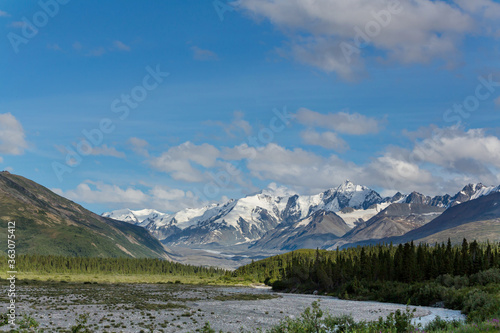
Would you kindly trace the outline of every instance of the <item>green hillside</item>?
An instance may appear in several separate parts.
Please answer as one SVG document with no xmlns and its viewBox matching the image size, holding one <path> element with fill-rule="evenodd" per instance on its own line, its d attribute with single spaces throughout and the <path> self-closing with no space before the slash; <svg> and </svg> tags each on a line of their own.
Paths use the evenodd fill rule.
<svg viewBox="0 0 500 333">
<path fill-rule="evenodd" d="M 87 210 L 81 206 L 56 194 L 48 189 L 28 179 L 5 172 L 0 172 L 0 238 L 7 240 L 7 225 L 9 221 L 15 221 L 16 249 L 17 254 L 28 254 L 51 255 L 97 257 L 138 257 L 163 258 L 168 259 L 168 255 L 161 244 L 144 229 L 127 223 L 102 217 Z M 0 251 L 7 252 L 6 246 Z"/>
</svg>

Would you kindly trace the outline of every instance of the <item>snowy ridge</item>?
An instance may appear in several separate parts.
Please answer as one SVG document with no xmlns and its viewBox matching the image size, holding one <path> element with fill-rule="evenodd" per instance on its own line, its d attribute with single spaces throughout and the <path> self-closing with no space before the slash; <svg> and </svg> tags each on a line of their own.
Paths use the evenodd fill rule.
<svg viewBox="0 0 500 333">
<path fill-rule="evenodd" d="M 335 213 L 351 228 L 367 221 L 393 203 L 420 204 L 446 208 L 496 192 L 500 192 L 500 186 L 485 186 L 481 184 L 469 184 L 453 196 L 448 195 L 432 197 L 415 192 L 408 194 L 398 193 L 392 197 L 383 198 L 376 192 L 367 187 L 354 184 L 347 180 L 338 186 L 315 195 L 299 195 L 285 187 L 272 183 L 261 192 L 221 204 L 214 204 L 199 208 L 187 208 L 172 214 L 165 214 L 152 209 L 136 210 L 124 209 L 102 214 L 105 216 L 146 227 L 155 236 L 166 244 L 188 246 L 218 244 L 223 246 L 254 242 L 260 240 L 266 233 L 271 232 L 280 226 L 285 227 L 294 225 L 293 230 L 306 230 L 317 214 Z"/>
<path fill-rule="evenodd" d="M 132 210 L 128 209 L 123 209 L 121 210 L 117 210 L 110 212 L 103 213 L 102 216 L 107 217 L 114 219 L 145 227 L 150 223 L 168 216 L 168 214 L 163 213 L 153 209 Z"/>
<path fill-rule="evenodd" d="M 499 192 L 500 192 L 500 186 L 495 186 L 497 187 L 491 186 L 485 186 L 481 184 L 474 184 L 474 193 L 471 197 L 471 200 L 476 199 L 480 197 L 488 195 L 492 193 Z"/>
<path fill-rule="evenodd" d="M 389 206 L 392 203 L 386 202 L 385 203 L 375 204 L 375 207 L 369 208 L 364 210 L 362 209 L 354 210 L 347 212 L 343 212 L 341 211 L 337 213 L 346 223 L 348 225 L 353 229 L 357 224 L 365 222 Z"/>
</svg>

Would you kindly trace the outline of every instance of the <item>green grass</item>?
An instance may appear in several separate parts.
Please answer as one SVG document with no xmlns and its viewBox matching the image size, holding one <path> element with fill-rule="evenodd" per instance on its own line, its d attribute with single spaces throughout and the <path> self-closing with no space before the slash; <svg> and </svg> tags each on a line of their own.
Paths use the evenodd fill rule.
<svg viewBox="0 0 500 333">
<path fill-rule="evenodd" d="M 30 272 L 19 272 L 16 276 L 18 280 L 22 283 L 23 280 L 27 282 L 40 281 L 44 281 L 86 283 L 126 284 L 130 283 L 139 284 L 177 284 L 204 285 L 220 285 L 235 286 L 233 285 L 248 286 L 253 285 L 252 281 L 241 280 L 237 278 L 209 277 L 188 276 L 184 275 L 136 274 L 88 274 L 66 273 L 52 273 Z M 9 276 L 2 271 L 0 279 L 5 279 Z"/>
</svg>

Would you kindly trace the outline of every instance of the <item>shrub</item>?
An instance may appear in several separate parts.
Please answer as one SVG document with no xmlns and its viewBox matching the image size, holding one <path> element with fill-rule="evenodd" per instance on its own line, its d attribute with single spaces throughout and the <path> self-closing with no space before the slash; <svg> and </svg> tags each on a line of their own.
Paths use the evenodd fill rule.
<svg viewBox="0 0 500 333">
<path fill-rule="evenodd" d="M 466 294 L 463 303 L 463 307 L 462 311 L 468 315 L 468 321 L 483 321 L 495 314 L 499 311 L 500 307 L 500 302 L 495 296 L 478 289 L 473 289 Z"/>
<path fill-rule="evenodd" d="M 484 271 L 482 271 L 471 276 L 470 281 L 475 285 L 480 285 L 484 286 L 490 283 L 493 283 L 500 284 L 500 269 L 496 268 L 495 269 L 491 269 Z"/>
</svg>

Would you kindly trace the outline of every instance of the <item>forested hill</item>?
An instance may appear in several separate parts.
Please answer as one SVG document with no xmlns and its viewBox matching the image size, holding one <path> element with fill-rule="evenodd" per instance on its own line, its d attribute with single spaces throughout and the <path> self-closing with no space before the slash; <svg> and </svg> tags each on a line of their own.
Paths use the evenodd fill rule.
<svg viewBox="0 0 500 333">
<path fill-rule="evenodd" d="M 274 290 L 327 294 L 347 299 L 370 300 L 429 306 L 444 306 L 459 310 L 468 315 L 469 320 L 483 320 L 500 316 L 500 243 L 491 244 L 474 242 L 470 243 L 464 239 L 462 244 L 453 246 L 450 241 L 432 246 L 424 243 L 417 245 L 410 243 L 396 245 L 381 245 L 351 248 L 333 251 L 315 250 L 301 250 L 264 259 L 239 268 L 232 274 L 237 277 L 257 280 L 272 286 Z"/>
<path fill-rule="evenodd" d="M 373 282 L 379 281 L 418 282 L 434 279 L 441 275 L 470 275 L 492 268 L 500 268 L 500 244 L 480 244 L 474 241 L 470 244 L 465 239 L 462 244 L 453 246 L 450 242 L 432 246 L 425 244 L 415 245 L 411 243 L 396 245 L 381 245 L 352 248 L 334 251 L 316 250 L 299 250 L 261 260 L 239 268 L 234 272 L 235 276 L 250 276 L 260 281 L 281 289 L 293 289 L 307 291 L 317 290 L 331 292 L 355 280 L 363 280 Z"/>
</svg>

